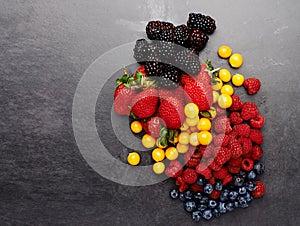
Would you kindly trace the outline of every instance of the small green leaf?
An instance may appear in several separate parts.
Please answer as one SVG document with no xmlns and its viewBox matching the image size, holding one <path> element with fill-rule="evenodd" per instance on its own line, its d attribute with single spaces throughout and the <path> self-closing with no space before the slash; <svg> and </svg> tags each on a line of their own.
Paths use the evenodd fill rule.
<svg viewBox="0 0 300 226">
<path fill-rule="evenodd" d="M 212 117 L 210 113 L 211 112 L 205 111 L 201 111 L 200 113 L 203 117 L 210 118 Z"/>
</svg>

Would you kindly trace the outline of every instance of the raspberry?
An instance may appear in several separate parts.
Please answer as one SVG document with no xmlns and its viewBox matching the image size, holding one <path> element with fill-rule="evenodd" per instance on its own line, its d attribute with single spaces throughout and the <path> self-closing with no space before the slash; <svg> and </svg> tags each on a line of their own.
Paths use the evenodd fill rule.
<svg viewBox="0 0 300 226">
<path fill-rule="evenodd" d="M 226 163 L 231 157 L 231 151 L 226 148 L 222 147 L 221 147 L 217 154 L 217 155 L 214 160 L 216 163 L 217 164 L 222 165 Z"/>
<path fill-rule="evenodd" d="M 254 161 L 252 159 L 248 158 L 244 158 L 242 162 L 241 166 L 244 171 L 248 171 L 247 172 L 252 170 L 254 165 Z"/>
<path fill-rule="evenodd" d="M 254 118 L 250 120 L 250 126 L 253 128 L 259 129 L 260 128 L 264 125 L 264 117 L 261 115 L 259 115 Z"/>
<path fill-rule="evenodd" d="M 255 78 L 247 78 L 244 82 L 243 84 L 245 89 L 247 90 L 248 94 L 252 95 L 258 92 L 260 88 L 261 84 L 259 79 Z"/>
<path fill-rule="evenodd" d="M 221 108 L 218 106 L 215 107 L 216 111 L 216 114 L 219 116 L 225 115 L 226 114 L 226 110 L 223 108 Z"/>
<path fill-rule="evenodd" d="M 182 169 L 183 171 L 181 163 L 177 160 L 172 160 L 174 161 L 171 161 L 169 165 L 165 170 L 166 177 L 167 176 L 173 178 L 178 178 L 182 173 Z"/>
<path fill-rule="evenodd" d="M 228 143 L 230 138 L 229 137 L 228 135 L 224 134 L 220 134 L 213 136 L 213 142 L 216 147 L 226 147 Z"/>
<path fill-rule="evenodd" d="M 190 168 L 188 168 L 184 170 L 182 174 L 182 178 L 184 182 L 188 184 L 192 184 L 196 182 L 198 176 L 196 172 L 194 172 L 196 171 Z"/>
<path fill-rule="evenodd" d="M 230 121 L 231 124 L 236 125 L 241 124 L 243 121 L 239 112 L 232 112 L 229 117 Z"/>
<path fill-rule="evenodd" d="M 239 166 L 234 166 L 228 165 L 230 166 L 227 166 L 228 171 L 233 174 L 236 174 L 240 172 L 241 167 Z"/>
<path fill-rule="evenodd" d="M 186 191 L 189 187 L 187 184 L 183 183 L 179 186 L 179 191 L 182 192 Z"/>
<path fill-rule="evenodd" d="M 230 166 L 240 166 L 242 163 L 243 158 L 241 157 L 240 157 L 236 159 L 230 159 L 228 163 Z"/>
<path fill-rule="evenodd" d="M 232 131 L 227 135 L 229 136 L 229 140 L 231 140 L 236 139 L 238 135 L 237 131 Z"/>
<path fill-rule="evenodd" d="M 243 108 L 242 106 L 241 117 L 245 120 L 249 120 L 257 117 L 258 115 L 258 110 L 257 106 L 253 103 L 249 102 L 245 102 L 247 103 L 244 103 Z"/>
<path fill-rule="evenodd" d="M 214 161 L 208 166 L 214 171 L 219 171 L 222 167 L 222 165 L 218 164 Z"/>
<path fill-rule="evenodd" d="M 216 180 L 213 176 L 207 180 L 207 182 L 213 185 L 215 184 Z"/>
<path fill-rule="evenodd" d="M 252 156 L 251 156 L 253 160 L 258 160 L 262 157 L 263 153 L 263 151 L 261 147 L 262 146 L 256 145 L 254 145 L 252 149 Z"/>
<path fill-rule="evenodd" d="M 252 190 L 252 196 L 255 198 L 259 198 L 263 196 L 265 192 L 265 188 L 264 184 L 260 181 L 256 181 L 256 188 L 253 192 Z"/>
<path fill-rule="evenodd" d="M 237 132 L 238 136 L 243 137 L 248 137 L 250 133 L 250 126 L 247 124 L 238 124 L 240 125 L 236 125 L 233 127 L 233 131 L 234 130 Z"/>
<path fill-rule="evenodd" d="M 203 192 L 203 187 L 199 185 L 196 183 L 195 183 L 190 186 L 190 187 L 193 192 Z"/>
<path fill-rule="evenodd" d="M 189 148 L 189 152 L 190 150 L 193 154 L 192 155 L 193 158 L 200 159 L 201 158 L 203 154 L 200 152 L 199 148 L 196 148 L 195 151 L 193 146 L 190 146 Z"/>
<path fill-rule="evenodd" d="M 200 163 L 200 159 L 194 158 L 192 157 L 188 159 L 184 159 L 185 160 L 185 164 L 187 167 L 194 168 Z M 185 156 L 183 157 L 185 158 Z"/>
<path fill-rule="evenodd" d="M 212 199 L 217 200 L 219 198 L 222 191 L 213 190 L 211 194 L 209 194 L 209 197 Z"/>
<path fill-rule="evenodd" d="M 212 172 L 210 168 L 208 168 L 202 169 L 204 168 L 200 166 L 202 165 L 198 165 L 196 168 L 196 172 L 199 174 L 203 175 L 205 178 L 207 180 L 212 177 Z"/>
<path fill-rule="evenodd" d="M 238 142 L 237 140 L 233 140 L 229 143 L 228 147 L 231 153 L 231 158 L 235 159 L 239 158 L 242 154 L 243 153 L 242 151 L 242 147 Z"/>
<path fill-rule="evenodd" d="M 230 122 L 229 118 L 226 117 L 228 116 L 223 115 L 218 117 L 213 121 L 213 126 L 214 130 L 218 133 L 223 133 L 225 132 L 227 134 L 231 132 L 232 130 L 231 125 L 230 127 Z"/>
<path fill-rule="evenodd" d="M 216 156 L 216 151 L 217 153 L 216 147 L 215 149 L 214 145 L 211 145 L 207 146 L 203 154 L 202 158 L 206 159 L 213 158 Z"/>
<path fill-rule="evenodd" d="M 243 156 L 249 154 L 247 153 L 251 152 L 252 148 L 252 141 L 248 138 L 244 137 L 242 137 L 238 139 L 238 141 L 242 146 L 242 154 Z"/>
<path fill-rule="evenodd" d="M 222 180 L 223 187 L 224 186 L 231 182 L 233 177 L 231 176 L 233 175 L 229 174 Z"/>
<path fill-rule="evenodd" d="M 223 167 L 218 171 L 213 172 L 213 176 L 217 179 L 221 179 L 221 180 L 225 178 L 228 174 L 228 172 L 226 168 L 224 167 Z"/>
<path fill-rule="evenodd" d="M 232 104 L 230 108 L 228 109 L 231 111 L 238 111 L 242 109 L 243 105 L 243 104 L 238 95 L 234 94 L 231 96 L 232 100 Z"/>
<path fill-rule="evenodd" d="M 251 129 L 249 137 L 251 140 L 257 144 L 262 144 L 263 140 L 263 136 L 260 130 L 256 129 Z"/>
</svg>

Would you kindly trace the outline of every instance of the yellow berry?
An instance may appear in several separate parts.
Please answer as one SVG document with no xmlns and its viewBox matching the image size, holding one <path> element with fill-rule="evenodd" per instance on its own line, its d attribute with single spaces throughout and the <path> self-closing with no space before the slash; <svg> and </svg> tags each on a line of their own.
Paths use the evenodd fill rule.
<svg viewBox="0 0 300 226">
<path fill-rule="evenodd" d="M 216 117 L 217 113 L 215 108 L 213 107 L 211 107 L 210 110 L 207 111 L 210 113 L 212 119 L 214 119 Z"/>
<path fill-rule="evenodd" d="M 128 163 L 131 165 L 138 165 L 140 162 L 140 155 L 136 152 L 132 152 L 128 154 L 127 159 Z"/>
<path fill-rule="evenodd" d="M 162 174 L 164 172 L 165 168 L 165 164 L 162 162 L 157 162 L 153 164 L 153 172 L 156 174 Z"/>
<path fill-rule="evenodd" d="M 165 156 L 165 153 L 163 149 L 159 148 L 155 148 L 152 152 L 152 158 L 154 161 L 159 162 L 163 160 L 164 160 Z"/>
<path fill-rule="evenodd" d="M 213 93 L 213 103 L 216 103 L 218 99 L 219 95 L 219 93 L 218 92 L 214 90 Z"/>
<path fill-rule="evenodd" d="M 183 153 L 182 154 L 187 152 L 189 148 L 189 145 L 178 143 L 177 142 L 176 148 L 179 153 Z"/>
<path fill-rule="evenodd" d="M 142 126 L 140 122 L 138 121 L 133 121 L 131 124 L 131 129 L 133 133 L 140 133 L 142 130 Z"/>
<path fill-rule="evenodd" d="M 176 148 L 174 147 L 171 147 L 167 148 L 167 149 L 165 153 L 166 158 L 170 160 L 174 160 L 178 158 L 178 152 Z"/>
<path fill-rule="evenodd" d="M 145 134 L 142 138 L 142 142 L 143 146 L 147 148 L 151 148 L 155 146 L 156 142 L 156 141 L 153 137 L 148 134 Z"/>
<path fill-rule="evenodd" d="M 181 127 L 180 129 L 181 131 L 185 131 L 189 129 L 189 127 L 186 122 L 184 122 Z"/>
<path fill-rule="evenodd" d="M 190 138 L 189 143 L 193 146 L 198 146 L 199 145 L 198 136 L 198 132 L 192 132 L 194 133 L 190 134 Z"/>
<path fill-rule="evenodd" d="M 241 54 L 237 53 L 236 53 L 232 55 L 231 55 L 229 59 L 229 63 L 231 67 L 235 68 L 239 68 L 243 63 L 243 58 Z"/>
<path fill-rule="evenodd" d="M 221 94 L 218 99 L 218 105 L 222 108 L 229 108 L 232 104 L 232 100 L 231 96 L 230 96 L 227 94 Z"/>
<path fill-rule="evenodd" d="M 198 129 L 201 131 L 207 131 L 211 129 L 211 121 L 207 118 L 201 118 L 198 124 Z"/>
<path fill-rule="evenodd" d="M 226 94 L 230 96 L 234 93 L 234 90 L 232 86 L 230 85 L 224 85 L 221 89 L 221 93 L 224 94 Z"/>
<path fill-rule="evenodd" d="M 199 120 L 199 116 L 197 115 L 196 117 L 192 118 L 186 118 L 186 122 L 188 126 L 193 127 L 191 126 L 196 126 L 198 124 Z"/>
<path fill-rule="evenodd" d="M 210 132 L 206 131 L 201 131 L 198 136 L 199 143 L 202 145 L 207 145 L 211 143 L 212 139 L 212 134 Z"/>
<path fill-rule="evenodd" d="M 229 82 L 231 78 L 231 74 L 229 70 L 225 69 L 221 69 L 218 74 L 219 78 L 224 82 Z"/>
<path fill-rule="evenodd" d="M 244 76 L 240 74 L 235 74 L 234 76 L 233 74 L 232 81 L 233 85 L 238 86 L 242 86 L 244 82 Z"/>
<path fill-rule="evenodd" d="M 232 53 L 232 49 L 228 46 L 222 45 L 224 46 L 220 46 L 218 49 L 218 55 L 222 58 L 226 58 L 230 57 L 231 53 Z"/>
<path fill-rule="evenodd" d="M 189 118 L 196 118 L 194 117 L 198 116 L 199 112 L 199 109 L 197 105 L 193 103 L 189 103 L 185 105 L 184 111 L 185 115 Z"/>
<path fill-rule="evenodd" d="M 216 83 L 212 85 L 212 89 L 216 91 L 221 89 L 223 85 L 223 83 L 221 79 L 217 78 L 215 79 Z"/>
<path fill-rule="evenodd" d="M 178 140 L 179 138 L 179 143 L 184 144 L 188 144 L 189 142 L 189 133 L 187 132 L 181 132 L 179 135 Z"/>
</svg>

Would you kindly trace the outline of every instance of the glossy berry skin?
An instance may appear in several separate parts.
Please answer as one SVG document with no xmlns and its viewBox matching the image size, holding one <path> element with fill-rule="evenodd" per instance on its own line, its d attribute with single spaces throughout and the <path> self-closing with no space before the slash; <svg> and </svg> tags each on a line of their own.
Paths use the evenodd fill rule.
<svg viewBox="0 0 300 226">
<path fill-rule="evenodd" d="M 248 192 L 244 195 L 244 197 L 249 204 L 253 199 L 252 195 Z"/>
<path fill-rule="evenodd" d="M 226 213 L 227 211 L 226 206 L 225 208 L 225 203 L 223 202 L 219 202 L 219 206 L 218 204 L 217 209 L 220 213 Z"/>
<path fill-rule="evenodd" d="M 199 176 L 197 180 L 197 184 L 200 186 L 204 186 L 205 180 L 203 177 Z"/>
<path fill-rule="evenodd" d="M 217 191 L 221 191 L 223 187 L 222 184 L 222 182 L 221 181 L 217 181 L 214 186 L 214 189 Z"/>
<path fill-rule="evenodd" d="M 257 162 L 255 163 L 253 169 L 254 167 L 254 173 L 255 171 L 257 175 L 260 175 L 264 173 L 265 169 L 265 165 L 261 162 Z"/>
<path fill-rule="evenodd" d="M 241 195 L 242 195 L 246 194 L 247 190 L 246 191 L 246 187 L 241 187 L 238 189 L 238 193 Z"/>
<path fill-rule="evenodd" d="M 247 208 L 248 207 L 248 203 L 244 197 L 240 196 L 241 197 L 238 197 L 239 206 L 242 208 Z"/>
<path fill-rule="evenodd" d="M 236 68 L 242 67 L 241 66 L 243 63 L 243 59 L 242 55 L 238 53 L 235 53 L 231 55 L 229 59 L 229 63 L 231 67 Z"/>
<path fill-rule="evenodd" d="M 210 199 L 206 196 L 202 197 L 202 199 L 200 200 L 200 204 L 207 204 L 209 200 Z"/>
<path fill-rule="evenodd" d="M 234 203 L 230 202 L 229 202 L 227 203 L 226 203 L 225 207 L 227 211 L 231 212 L 232 211 L 234 210 Z"/>
<path fill-rule="evenodd" d="M 213 216 L 217 218 L 221 216 L 221 214 L 216 208 L 212 210 Z"/>
<path fill-rule="evenodd" d="M 239 192 L 234 191 L 230 191 L 229 195 L 229 199 L 232 201 L 236 200 L 239 194 L 237 193 Z"/>
<path fill-rule="evenodd" d="M 169 194 L 172 199 L 177 199 L 179 196 L 179 191 L 176 189 L 172 189 Z"/>
<path fill-rule="evenodd" d="M 248 180 L 250 181 L 246 182 L 245 186 L 247 190 L 251 192 L 255 190 L 256 188 L 256 182 L 251 180 Z"/>
<path fill-rule="evenodd" d="M 232 53 L 232 49 L 228 46 L 227 46 L 223 45 L 225 46 L 220 46 L 218 49 L 218 55 L 222 58 L 227 59 L 225 58 L 229 58 Z"/>
<path fill-rule="evenodd" d="M 201 192 L 196 192 L 198 193 L 194 193 L 193 198 L 194 200 L 198 201 L 202 199 L 202 195 Z"/>
<path fill-rule="evenodd" d="M 203 190 L 204 188 L 204 193 L 209 194 L 211 194 L 213 190 L 213 188 L 212 184 L 208 183 L 207 184 L 206 183 L 204 187 Z"/>
<path fill-rule="evenodd" d="M 202 212 L 207 209 L 208 206 L 205 204 L 201 204 L 199 205 L 198 205 L 197 209 Z"/>
<path fill-rule="evenodd" d="M 228 189 L 224 189 L 221 194 L 220 196 L 220 200 L 223 202 L 228 200 L 229 196 L 228 198 L 230 191 Z"/>
<path fill-rule="evenodd" d="M 197 222 L 199 222 L 201 218 L 201 216 L 202 216 L 200 211 L 196 210 L 198 211 L 194 211 L 192 214 L 192 219 Z"/>
<path fill-rule="evenodd" d="M 254 180 L 256 178 L 256 174 L 252 169 L 251 171 L 247 173 L 247 178 L 250 180 Z"/>
<path fill-rule="evenodd" d="M 215 208 L 217 206 L 217 202 L 214 200 L 209 200 L 208 205 L 209 208 Z"/>
<path fill-rule="evenodd" d="M 234 175 L 233 180 L 234 181 L 232 181 L 234 186 L 237 187 L 239 187 L 243 185 L 244 183 L 244 178 L 240 175 Z"/>
<path fill-rule="evenodd" d="M 184 193 L 179 193 L 179 199 L 184 202 L 185 200 L 186 202 L 186 198 Z"/>
<path fill-rule="evenodd" d="M 233 85 L 237 86 L 238 87 L 243 85 L 244 81 L 244 76 L 240 74 L 236 74 L 232 76 L 232 81 Z"/>
<path fill-rule="evenodd" d="M 209 209 L 205 210 L 204 209 L 202 216 L 202 218 L 206 220 L 210 220 L 211 219 L 213 215 L 212 216 L 212 211 Z"/>
<path fill-rule="evenodd" d="M 188 190 L 184 192 L 184 197 L 185 195 L 186 200 L 191 200 L 193 196 L 193 192 L 190 190 Z"/>
<path fill-rule="evenodd" d="M 190 213 L 191 212 L 195 210 L 196 209 L 196 205 L 195 201 L 190 200 L 190 201 L 185 202 L 184 209 L 188 212 Z"/>
<path fill-rule="evenodd" d="M 128 154 L 127 160 L 129 164 L 134 166 L 139 164 L 140 162 L 140 155 L 136 152 L 132 152 Z"/>
</svg>

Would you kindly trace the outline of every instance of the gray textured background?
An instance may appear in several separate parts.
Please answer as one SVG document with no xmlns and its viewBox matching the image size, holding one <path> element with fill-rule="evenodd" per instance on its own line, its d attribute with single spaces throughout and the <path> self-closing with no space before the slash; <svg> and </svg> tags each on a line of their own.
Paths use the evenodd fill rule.
<svg viewBox="0 0 300 226">
<path fill-rule="evenodd" d="M 265 197 L 252 203 L 248 209 L 244 210 L 239 209 L 205 225 L 299 225 L 299 132 L 299 69 L 300 35 L 299 27 L 300 15 L 300 2 L 295 0 L 239 1 L 177 1 L 132 0 L 128 1 L 32 0 L 0 0 L 0 101 L 1 105 L 0 122 L 0 225 L 54 225 L 58 224 L 77 225 L 195 225 L 183 209 L 181 203 L 170 200 L 167 193 L 173 182 L 169 180 L 152 186 L 140 187 L 128 187 L 117 184 L 103 178 L 92 170 L 83 159 L 74 140 L 71 120 L 72 102 L 77 84 L 86 69 L 96 58 L 112 48 L 145 36 L 144 29 L 147 21 L 153 19 L 172 20 L 176 25 L 186 22 L 189 12 L 203 12 L 214 17 L 217 22 L 217 31 L 212 35 L 203 56 L 214 59 L 216 65 L 227 66 L 226 62 L 217 58 L 215 53 L 218 46 L 222 44 L 229 44 L 235 51 L 242 52 L 246 63 L 238 71 L 246 76 L 258 76 L 262 82 L 262 89 L 252 100 L 259 105 L 261 113 L 266 117 L 264 150 L 264 160 L 267 170 L 263 178 L 267 188 Z M 112 98 L 107 97 L 101 106 L 110 110 Z M 103 129 L 101 135 L 108 145 L 111 141 Z"/>
</svg>

